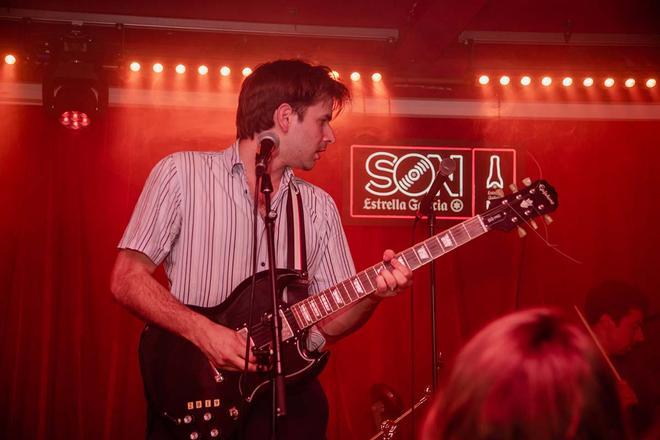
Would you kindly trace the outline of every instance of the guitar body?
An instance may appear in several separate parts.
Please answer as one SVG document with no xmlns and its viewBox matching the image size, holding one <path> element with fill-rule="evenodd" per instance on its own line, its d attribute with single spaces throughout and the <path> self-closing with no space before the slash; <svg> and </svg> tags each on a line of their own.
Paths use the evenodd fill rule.
<svg viewBox="0 0 660 440">
<path fill-rule="evenodd" d="M 197 433 L 197 438 L 209 438 L 228 439 L 239 428 L 247 413 L 249 404 L 257 396 L 270 389 L 270 372 L 256 373 L 233 372 L 215 369 L 206 357 L 196 346 L 185 339 L 149 323 L 142 332 L 139 349 L 141 370 L 150 411 L 165 417 L 175 438 L 190 439 L 192 433 Z M 289 336 L 282 344 L 282 360 L 287 383 L 295 382 L 317 376 L 327 361 L 328 353 L 308 352 L 304 347 L 306 332 L 298 328 L 289 310 L 288 304 L 280 302 L 283 336 L 286 330 Z M 242 282 L 222 304 L 211 308 L 189 307 L 219 324 L 240 331 L 247 330 L 251 285 L 251 278 Z M 269 348 L 271 341 L 270 322 L 265 322 L 263 317 L 270 316 L 272 308 L 270 299 L 268 271 L 257 273 L 251 336 L 257 348 Z M 279 299 L 287 286 L 291 297 L 295 287 L 307 291 L 298 273 L 278 268 L 277 275 L 277 289 Z"/>
</svg>

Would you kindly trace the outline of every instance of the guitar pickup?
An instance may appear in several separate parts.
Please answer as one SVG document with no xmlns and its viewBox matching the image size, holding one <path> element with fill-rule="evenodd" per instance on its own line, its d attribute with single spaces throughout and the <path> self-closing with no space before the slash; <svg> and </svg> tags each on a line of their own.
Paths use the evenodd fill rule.
<svg viewBox="0 0 660 440">
<path fill-rule="evenodd" d="M 257 359 L 257 371 L 261 372 L 269 371 L 272 366 L 272 356 L 273 352 L 269 345 L 262 348 L 253 348 L 253 353 Z"/>
</svg>

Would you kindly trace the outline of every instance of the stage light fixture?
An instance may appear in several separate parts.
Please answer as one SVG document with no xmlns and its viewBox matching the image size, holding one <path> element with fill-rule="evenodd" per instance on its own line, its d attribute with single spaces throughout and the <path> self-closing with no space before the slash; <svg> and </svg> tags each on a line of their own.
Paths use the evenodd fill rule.
<svg viewBox="0 0 660 440">
<path fill-rule="evenodd" d="M 570 87 L 573 83 L 573 79 L 570 77 L 564 77 L 562 81 L 562 85 L 565 87 Z"/>
<path fill-rule="evenodd" d="M 160 63 L 156 63 L 154 64 L 153 64 L 152 68 L 155 73 L 159 73 L 163 72 L 164 68 L 164 66 Z"/>
<path fill-rule="evenodd" d="M 356 82 L 360 80 L 361 76 L 359 72 L 356 71 L 351 73 L 350 77 L 352 81 Z"/>
<path fill-rule="evenodd" d="M 551 85 L 552 83 L 552 78 L 548 76 L 546 76 L 542 78 L 541 83 L 543 86 L 547 87 Z"/>
<path fill-rule="evenodd" d="M 531 83 L 531 78 L 528 76 L 523 76 L 520 81 L 521 85 L 524 86 L 529 86 Z"/>
<path fill-rule="evenodd" d="M 9 65 L 11 65 L 15 64 L 17 60 L 15 56 L 12 54 L 7 54 L 4 58 L 4 62 Z"/>
<path fill-rule="evenodd" d="M 180 74 L 184 74 L 186 71 L 186 66 L 182 64 L 178 64 L 175 68 L 176 73 Z"/>
<path fill-rule="evenodd" d="M 625 83 L 624 83 L 627 88 L 633 88 L 636 82 L 634 78 L 629 78 L 627 79 L 626 79 Z"/>
<path fill-rule="evenodd" d="M 231 69 L 227 66 L 222 66 L 220 69 L 220 74 L 225 77 L 229 76 L 231 72 Z"/>
<path fill-rule="evenodd" d="M 610 88 L 614 86 L 615 82 L 615 81 L 613 78 L 609 77 L 605 79 L 603 83 L 605 87 Z"/>
<path fill-rule="evenodd" d="M 486 75 L 480 75 L 478 79 L 479 84 L 483 85 L 487 85 L 488 84 L 490 80 L 488 76 Z"/>
<path fill-rule="evenodd" d="M 499 81 L 501 85 L 505 86 L 509 85 L 510 81 L 510 77 L 506 75 L 502 75 L 504 76 L 501 76 Z"/>
<path fill-rule="evenodd" d="M 53 49 L 53 58 L 49 59 L 42 84 L 42 99 L 45 110 L 58 119 L 62 125 L 72 129 L 78 129 L 90 125 L 92 120 L 107 107 L 108 99 L 108 86 L 99 54 L 93 40 L 79 31 L 75 31 L 60 39 L 61 46 Z"/>
<path fill-rule="evenodd" d="M 332 70 L 330 73 L 330 75 L 333 79 L 338 80 L 339 80 L 340 76 L 338 71 Z"/>
<path fill-rule="evenodd" d="M 656 86 L 656 79 L 654 78 L 648 78 L 646 82 L 646 87 L 648 88 L 652 88 Z"/>
<path fill-rule="evenodd" d="M 138 72 L 141 70 L 141 66 L 139 62 L 131 62 L 129 66 L 129 69 L 133 72 Z"/>
<path fill-rule="evenodd" d="M 200 75 L 202 75 L 202 76 L 207 74 L 209 69 L 208 68 L 206 65 L 200 65 L 197 70 Z"/>
<path fill-rule="evenodd" d="M 252 69 L 249 67 L 244 67 L 242 71 L 242 75 L 245 77 L 249 76 L 252 72 Z"/>
<path fill-rule="evenodd" d="M 91 122 L 90 119 L 86 113 L 77 111 L 67 111 L 62 114 L 59 119 L 60 123 L 66 128 L 76 130 L 89 126 Z"/>
<path fill-rule="evenodd" d="M 593 78 L 589 77 L 587 77 L 583 80 L 583 84 L 585 87 L 589 87 L 593 86 L 594 82 Z"/>
<path fill-rule="evenodd" d="M 373 73 L 371 77 L 373 82 L 380 82 L 382 79 L 382 74 L 381 74 L 377 72 L 375 73 Z"/>
</svg>

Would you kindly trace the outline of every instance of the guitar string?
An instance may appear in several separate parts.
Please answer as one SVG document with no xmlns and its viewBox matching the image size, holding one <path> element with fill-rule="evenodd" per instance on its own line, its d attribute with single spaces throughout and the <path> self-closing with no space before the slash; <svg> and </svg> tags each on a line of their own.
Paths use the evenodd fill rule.
<svg viewBox="0 0 660 440">
<path fill-rule="evenodd" d="M 360 274 L 363 273 L 369 280 L 373 287 L 376 278 L 374 278 L 366 272 L 370 270 L 376 271 L 377 266 L 383 263 L 378 263 L 365 269 L 347 280 L 345 280 L 338 284 L 342 284 L 351 279 L 359 279 Z M 501 204 L 479 215 L 496 215 L 510 208 L 511 206 L 507 204 Z M 458 227 L 472 220 L 477 220 L 477 215 L 469 219 L 435 235 L 435 236 L 421 242 L 419 243 L 425 243 L 433 240 L 437 240 L 439 235 Z M 367 290 L 365 295 L 361 296 L 358 294 L 357 298 L 352 298 L 349 292 L 349 300 L 348 305 L 359 299 L 365 297 L 375 291 L 377 289 L 374 288 Z M 313 297 L 309 297 L 293 305 L 301 308 L 301 303 L 307 304 L 313 301 Z M 330 288 L 318 293 L 317 295 L 326 295 L 326 297 L 330 296 L 332 287 Z M 325 315 L 326 316 L 344 307 L 348 304 L 345 302 L 336 310 L 332 310 Z M 414 246 L 413 246 L 396 254 L 397 255 L 403 255 L 405 252 L 413 250 Z M 419 264 L 415 269 L 416 269 L 431 261 L 429 260 Z M 324 317 L 315 320 L 310 324 L 305 327 L 306 328 L 314 323 L 318 321 Z M 434 259 L 442 255 L 447 252 L 443 252 L 442 254 L 438 254 Z M 460 243 L 460 246 L 468 241 Z M 365 284 L 361 281 L 360 279 L 360 284 Z M 470 235 L 468 231 L 468 236 Z M 352 286 L 349 282 L 348 284 Z"/>
<path fill-rule="evenodd" d="M 542 240 L 546 245 L 548 247 L 571 262 L 578 264 L 583 264 L 583 262 L 571 256 L 564 252 L 559 249 L 559 244 L 554 244 L 549 242 L 549 240 L 542 236 L 537 229 L 532 226 L 530 222 L 523 217 L 515 208 L 511 207 L 518 217 L 522 219 L 524 223 L 528 226 L 530 230 Z M 547 226 L 545 226 L 546 234 L 548 234 Z M 535 207 L 534 210 L 538 213 Z"/>
</svg>

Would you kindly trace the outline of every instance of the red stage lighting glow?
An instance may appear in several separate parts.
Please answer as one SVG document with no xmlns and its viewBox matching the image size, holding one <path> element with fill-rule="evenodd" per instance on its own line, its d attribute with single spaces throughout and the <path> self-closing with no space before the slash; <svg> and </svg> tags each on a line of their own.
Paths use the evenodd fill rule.
<svg viewBox="0 0 660 440">
<path fill-rule="evenodd" d="M 231 69 L 227 66 L 222 66 L 220 69 L 220 74 L 225 77 L 230 75 L 231 71 Z"/>
<path fill-rule="evenodd" d="M 648 78 L 646 82 L 646 87 L 648 88 L 652 88 L 656 86 L 656 79 L 654 78 Z"/>
<path fill-rule="evenodd" d="M 551 85 L 552 83 L 552 78 L 548 76 L 546 76 L 542 78 L 541 83 L 543 86 L 547 87 Z"/>
<path fill-rule="evenodd" d="M 351 80 L 355 82 L 360 80 L 361 76 L 359 72 L 352 72 L 350 76 Z"/>
<path fill-rule="evenodd" d="M 589 87 L 593 86 L 594 82 L 593 78 L 589 77 L 588 77 L 583 80 L 583 84 L 585 87 Z"/>
<path fill-rule="evenodd" d="M 205 65 L 200 65 L 197 70 L 200 75 L 206 75 L 208 72 L 208 67 Z"/>
<path fill-rule="evenodd" d="M 242 75 L 245 77 L 249 76 L 252 72 L 252 69 L 249 67 L 244 67 L 242 71 Z"/>
<path fill-rule="evenodd" d="M 12 54 L 7 54 L 4 58 L 5 63 L 9 65 L 11 65 L 15 64 L 17 60 L 15 56 Z"/>
<path fill-rule="evenodd" d="M 524 86 L 529 86 L 531 83 L 531 78 L 528 76 L 523 76 L 520 81 L 521 85 Z"/>
<path fill-rule="evenodd" d="M 571 77 L 566 77 L 562 80 L 562 84 L 564 87 L 568 87 L 572 85 L 573 83 L 573 81 Z"/>
<path fill-rule="evenodd" d="M 86 113 L 77 111 L 66 111 L 60 116 L 59 120 L 62 125 L 66 128 L 76 130 L 89 126 L 91 122 L 90 118 L 88 117 Z"/>
<path fill-rule="evenodd" d="M 134 72 L 138 72 L 141 70 L 141 66 L 140 63 L 133 61 L 135 62 L 131 62 L 129 66 L 129 69 Z"/>
<path fill-rule="evenodd" d="M 164 68 L 162 64 L 160 63 L 155 63 L 152 68 L 155 73 L 159 73 L 163 72 Z"/>
<path fill-rule="evenodd" d="M 635 79 L 631 78 L 627 78 L 625 82 L 625 86 L 628 88 L 630 88 L 634 87 L 635 83 L 636 83 Z"/>
<path fill-rule="evenodd" d="M 615 81 L 613 78 L 609 77 L 610 78 L 606 78 L 603 83 L 605 87 L 610 88 L 615 85 Z"/>
<path fill-rule="evenodd" d="M 505 86 L 510 84 L 510 77 L 505 75 L 504 75 L 502 76 L 501 76 L 499 81 L 501 85 Z"/>
<path fill-rule="evenodd" d="M 479 84 L 483 85 L 487 85 L 488 84 L 490 79 L 489 78 L 487 75 L 480 75 L 478 79 Z"/>
<path fill-rule="evenodd" d="M 371 77 L 373 82 L 380 82 L 382 79 L 382 74 L 381 74 L 377 72 L 375 73 L 373 73 Z"/>
<path fill-rule="evenodd" d="M 178 64 L 175 68 L 176 73 L 181 74 L 185 73 L 186 71 L 186 66 L 182 64 Z"/>
</svg>

